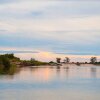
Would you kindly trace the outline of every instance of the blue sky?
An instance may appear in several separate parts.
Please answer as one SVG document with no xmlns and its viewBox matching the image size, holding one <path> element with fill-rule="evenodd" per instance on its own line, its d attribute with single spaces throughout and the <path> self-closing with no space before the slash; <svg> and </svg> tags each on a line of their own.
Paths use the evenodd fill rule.
<svg viewBox="0 0 100 100">
<path fill-rule="evenodd" d="M 11 0 L 0 0 L 0 50 L 3 51 L 7 51 L 6 50 L 10 51 L 17 50 L 24 51 L 22 50 L 37 51 L 43 51 L 50 52 L 58 54 L 62 54 L 81 55 L 100 55 L 100 1 L 98 0 L 50 0 L 40 0 Z"/>
</svg>

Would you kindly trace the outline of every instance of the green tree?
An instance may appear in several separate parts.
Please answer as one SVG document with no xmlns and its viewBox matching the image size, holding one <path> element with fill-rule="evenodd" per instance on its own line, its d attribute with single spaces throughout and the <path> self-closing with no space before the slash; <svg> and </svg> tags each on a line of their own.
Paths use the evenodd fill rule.
<svg viewBox="0 0 100 100">
<path fill-rule="evenodd" d="M 2 58 L 2 63 L 4 66 L 4 68 L 9 69 L 10 65 L 11 67 L 10 61 L 7 57 L 3 56 L 2 56 L 1 60 Z"/>
<path fill-rule="evenodd" d="M 14 58 L 14 54 L 13 53 L 11 54 L 5 54 L 5 58 L 6 57 L 10 59 L 13 59 Z"/>
</svg>

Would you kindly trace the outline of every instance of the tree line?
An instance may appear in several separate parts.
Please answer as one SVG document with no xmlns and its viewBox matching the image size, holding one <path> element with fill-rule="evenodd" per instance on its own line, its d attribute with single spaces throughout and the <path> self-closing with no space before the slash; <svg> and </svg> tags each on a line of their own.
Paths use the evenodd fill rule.
<svg viewBox="0 0 100 100">
<path fill-rule="evenodd" d="M 50 61 L 52 62 L 42 62 L 37 60 L 33 58 L 32 58 L 29 60 L 20 60 L 20 58 L 14 56 L 14 54 L 2 54 L 4 55 L 0 55 L 0 74 L 8 73 L 13 74 L 16 70 L 17 66 L 23 67 L 28 66 L 33 66 L 48 65 L 56 65 L 62 63 L 66 63 L 66 64 L 70 63 L 74 63 L 78 65 L 82 64 L 80 63 L 82 62 L 71 62 L 71 59 L 68 57 L 64 57 L 66 58 L 62 61 L 64 62 L 61 62 L 61 58 L 57 57 L 59 58 L 56 58 L 56 62 Z M 88 64 L 100 64 L 100 62 L 97 62 L 97 57 L 92 57 L 91 56 L 90 61 Z M 87 64 L 87 63 L 86 61 L 85 64 Z"/>
<path fill-rule="evenodd" d="M 97 58 L 98 57 L 91 57 L 90 60 L 89 64 L 100 64 L 100 60 L 98 63 Z M 72 60 L 68 57 L 65 57 L 65 58 L 62 63 L 83 63 L 81 62 L 69 62 Z M 59 58 L 56 58 L 56 62 L 59 63 L 61 63 L 61 58 L 57 57 Z M 87 63 L 89 62 L 82 62 L 86 64 Z"/>
</svg>

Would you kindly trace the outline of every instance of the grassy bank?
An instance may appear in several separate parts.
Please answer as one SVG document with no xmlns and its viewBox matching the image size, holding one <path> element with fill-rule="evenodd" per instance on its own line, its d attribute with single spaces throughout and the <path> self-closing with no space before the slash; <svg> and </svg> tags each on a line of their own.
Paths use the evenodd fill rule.
<svg viewBox="0 0 100 100">
<path fill-rule="evenodd" d="M 49 63 L 39 61 L 31 58 L 30 60 L 20 60 L 20 58 L 15 57 L 14 54 L 3 54 L 5 55 L 0 55 L 0 74 L 14 74 L 17 70 L 18 67 L 33 66 L 37 66 L 44 65 L 48 65 Z"/>
</svg>

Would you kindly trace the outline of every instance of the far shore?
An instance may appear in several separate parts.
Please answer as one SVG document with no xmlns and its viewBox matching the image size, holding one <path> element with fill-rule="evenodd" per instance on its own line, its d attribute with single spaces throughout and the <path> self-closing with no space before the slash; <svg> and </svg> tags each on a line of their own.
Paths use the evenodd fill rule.
<svg viewBox="0 0 100 100">
<path fill-rule="evenodd" d="M 33 58 L 32 58 L 29 60 L 22 60 L 19 58 L 14 56 L 14 54 L 3 54 L 5 55 L 0 55 L 0 74 L 11 74 L 11 75 L 18 71 L 17 68 L 25 67 L 34 68 L 44 68 L 42 67 L 46 68 L 47 67 L 60 69 L 61 68 L 67 68 L 67 69 L 71 66 L 81 66 L 79 67 L 84 66 L 99 66 L 100 64 L 100 62 L 96 62 L 97 60 L 97 58 L 95 57 L 93 57 L 89 60 L 92 62 L 87 63 L 89 62 L 70 62 L 70 60 L 67 56 L 66 58 L 63 63 L 62 61 L 61 63 L 61 58 L 56 58 L 56 62 L 51 61 L 49 62 L 45 62 L 39 61 Z"/>
</svg>

